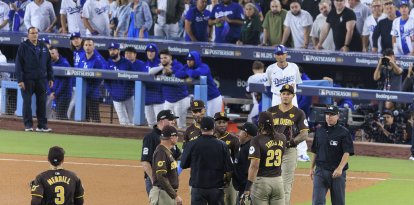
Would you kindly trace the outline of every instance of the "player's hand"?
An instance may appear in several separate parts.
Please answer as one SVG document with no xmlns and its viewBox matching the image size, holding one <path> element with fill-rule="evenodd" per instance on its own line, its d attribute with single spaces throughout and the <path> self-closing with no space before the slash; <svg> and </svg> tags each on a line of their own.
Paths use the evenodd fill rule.
<svg viewBox="0 0 414 205">
<path fill-rule="evenodd" d="M 22 88 L 20 89 L 25 90 L 25 86 L 24 82 L 19 82 L 18 84 L 19 88 Z"/>
<path fill-rule="evenodd" d="M 333 178 L 337 178 L 342 176 L 342 168 L 339 168 L 339 167 L 335 169 L 332 175 Z"/>
<path fill-rule="evenodd" d="M 310 171 L 309 176 L 310 174 L 311 180 L 313 180 L 314 174 L 314 170 L 313 167 Z"/>
<path fill-rule="evenodd" d="M 240 204 L 243 205 L 250 205 L 251 203 L 250 191 L 246 191 L 241 195 L 240 200 Z"/>
<path fill-rule="evenodd" d="M 181 197 L 177 195 L 177 197 L 175 199 L 177 205 L 182 205 L 182 201 Z"/>
</svg>

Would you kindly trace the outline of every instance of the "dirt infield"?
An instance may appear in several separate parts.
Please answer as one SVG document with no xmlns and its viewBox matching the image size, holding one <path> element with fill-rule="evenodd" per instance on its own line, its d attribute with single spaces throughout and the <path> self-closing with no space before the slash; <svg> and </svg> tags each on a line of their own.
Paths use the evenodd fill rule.
<svg viewBox="0 0 414 205">
<path fill-rule="evenodd" d="M 64 167 L 70 170 L 75 171 L 82 180 L 86 193 L 85 204 L 92 205 L 109 205 L 118 204 L 127 205 L 148 204 L 143 179 L 143 172 L 138 161 L 100 159 L 80 158 L 73 158 L 67 157 L 65 161 Z M 0 154 L 0 178 L 2 178 L 2 186 L 0 186 L 0 198 L 1 204 L 12 205 L 30 204 L 30 191 L 28 184 L 37 174 L 49 168 L 48 164 L 45 156 L 20 155 L 8 154 Z M 375 184 L 388 178 L 388 174 L 379 173 L 357 172 L 349 172 L 347 182 L 347 192 L 358 190 Z M 295 181 L 293 191 L 293 204 L 309 201 L 311 197 L 312 188 L 311 181 L 307 174 L 307 170 L 298 170 L 295 177 Z M 180 177 L 180 185 L 179 194 L 183 199 L 185 204 L 189 204 L 189 190 L 188 186 L 189 172 L 185 170 Z"/>
</svg>

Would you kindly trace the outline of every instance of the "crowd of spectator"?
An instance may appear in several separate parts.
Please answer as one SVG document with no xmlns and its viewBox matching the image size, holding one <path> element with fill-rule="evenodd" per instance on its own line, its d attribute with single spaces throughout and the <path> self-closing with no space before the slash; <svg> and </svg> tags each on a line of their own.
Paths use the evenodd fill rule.
<svg viewBox="0 0 414 205">
<path fill-rule="evenodd" d="M 241 45 L 250 45 L 273 46 L 280 44 L 293 48 L 366 52 L 381 52 L 388 48 L 393 49 L 395 54 L 403 55 L 413 53 L 414 23 L 414 12 L 410 13 L 411 3 L 407 0 L 396 1 L 390 0 L 330 0 L 191 0 L 42 0 L 15 0 L 9 1 L 1 0 L 0 5 L 0 29 L 4 31 L 24 31 L 31 26 L 36 27 L 42 32 L 60 33 L 65 34 L 77 32 L 87 36 L 105 36 L 139 38 L 164 38 L 197 42 L 204 42 L 227 43 Z"/>
</svg>

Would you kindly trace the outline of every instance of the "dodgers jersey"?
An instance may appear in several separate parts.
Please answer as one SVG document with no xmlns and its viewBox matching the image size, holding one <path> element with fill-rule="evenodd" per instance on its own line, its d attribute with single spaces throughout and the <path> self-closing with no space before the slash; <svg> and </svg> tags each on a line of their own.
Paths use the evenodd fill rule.
<svg viewBox="0 0 414 205">
<path fill-rule="evenodd" d="M 283 85 L 288 84 L 293 85 L 293 84 L 297 85 L 302 83 L 298 66 L 294 63 L 288 62 L 288 66 L 283 69 L 278 66 L 277 63 L 275 63 L 269 66 L 266 71 L 266 75 L 268 80 L 265 82 L 265 86 L 271 86 L 271 93 L 279 95 L 280 93 L 280 89 L 281 89 Z M 296 87 L 294 85 L 295 89 L 295 93 L 296 91 Z"/>
</svg>

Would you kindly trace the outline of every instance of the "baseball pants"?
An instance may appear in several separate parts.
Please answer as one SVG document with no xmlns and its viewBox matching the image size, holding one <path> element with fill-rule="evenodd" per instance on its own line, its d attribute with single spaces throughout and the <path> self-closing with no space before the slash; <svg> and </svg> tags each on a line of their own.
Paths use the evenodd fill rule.
<svg viewBox="0 0 414 205">
<path fill-rule="evenodd" d="M 238 193 L 234 188 L 232 182 L 233 181 L 231 181 L 228 187 L 224 188 L 224 204 L 227 205 L 234 205 L 236 204 L 236 200 L 238 195 Z"/>
<path fill-rule="evenodd" d="M 47 79 L 40 79 L 38 80 L 28 80 L 24 81 L 25 86 L 25 90 L 21 90 L 21 94 L 23 99 L 23 119 L 25 128 L 29 128 L 33 127 L 32 104 L 32 95 L 35 94 L 36 96 L 36 115 L 38 122 L 38 128 L 47 128 L 46 107 L 47 94 L 46 93 Z"/>
<path fill-rule="evenodd" d="M 178 37 L 179 33 L 179 28 L 178 23 L 172 24 L 165 24 L 161 25 L 157 23 L 155 23 L 154 28 L 154 36 L 161 37 L 174 38 Z"/>
<path fill-rule="evenodd" d="M 50 96 L 51 95 L 47 96 L 46 107 L 46 118 L 49 119 L 53 119 L 56 117 L 53 114 L 52 106 L 53 102 L 53 101 Z"/>
<path fill-rule="evenodd" d="M 281 98 L 280 94 L 277 94 L 273 93 L 272 100 L 272 106 L 275 106 L 281 104 Z M 292 104 L 296 107 L 298 107 L 297 97 L 296 94 L 292 100 Z"/>
<path fill-rule="evenodd" d="M 222 111 L 222 107 L 223 103 L 222 97 L 221 95 L 217 97 L 208 101 L 207 104 L 207 115 L 211 117 L 213 117 L 215 113 L 220 112 Z"/>
<path fill-rule="evenodd" d="M 285 194 L 285 201 L 284 199 L 285 205 L 290 205 L 290 197 L 293 185 L 294 179 L 294 173 L 297 166 L 297 149 L 295 148 L 287 148 L 284 153 L 282 159 L 282 168 L 281 166 L 282 172 L 282 176 Z"/>
<path fill-rule="evenodd" d="M 190 99 L 189 97 L 185 97 L 185 98 L 173 103 L 166 101 L 164 107 L 165 110 L 169 110 L 173 111 L 174 114 L 179 117 L 177 121 L 178 128 L 185 129 L 186 127 L 186 120 L 188 108 L 190 107 Z"/>
<path fill-rule="evenodd" d="M 247 122 L 252 122 L 253 120 L 251 119 L 259 114 L 259 104 L 253 104 L 253 106 L 248 116 Z"/>
<path fill-rule="evenodd" d="M 132 95 L 130 98 L 124 101 L 119 101 L 121 102 L 115 101 L 113 101 L 114 107 L 118 116 L 119 122 L 122 125 L 133 125 L 134 111 L 134 98 Z"/>
<path fill-rule="evenodd" d="M 257 205 L 284 205 L 285 203 L 284 198 L 283 185 L 283 181 L 282 177 L 257 177 L 252 186 L 251 192 L 252 204 Z"/>
<path fill-rule="evenodd" d="M 223 189 L 219 188 L 204 189 L 200 188 L 196 188 L 192 187 L 191 192 L 191 205 L 224 205 L 224 194 Z"/>
<path fill-rule="evenodd" d="M 331 197 L 331 201 L 332 205 L 345 205 L 345 198 L 346 176 L 346 171 L 342 171 L 342 176 L 337 178 L 332 178 L 332 171 L 327 170 L 316 167 L 314 174 L 313 184 L 312 205 L 326 205 L 326 195 L 328 190 L 330 190 Z"/>
<path fill-rule="evenodd" d="M 306 140 L 302 142 L 297 145 L 297 148 L 298 156 L 302 156 L 301 155 L 309 157 L 307 153 L 308 147 L 306 143 Z"/>
<path fill-rule="evenodd" d="M 176 205 L 176 201 L 169 196 L 166 191 L 163 190 L 156 186 L 154 186 L 151 190 L 149 195 L 150 203 L 152 205 Z"/>
<path fill-rule="evenodd" d="M 164 109 L 164 103 L 160 103 L 162 104 L 157 104 L 145 105 L 145 116 L 149 127 L 153 127 L 157 122 L 156 117 L 158 113 Z"/>
<path fill-rule="evenodd" d="M 72 92 L 72 96 L 70 100 L 69 106 L 67 111 L 67 115 L 68 119 L 73 119 L 72 114 L 75 106 L 76 100 L 75 96 L 76 92 L 75 94 L 76 90 L 75 89 L 76 87 L 71 88 L 73 89 Z"/>
</svg>

